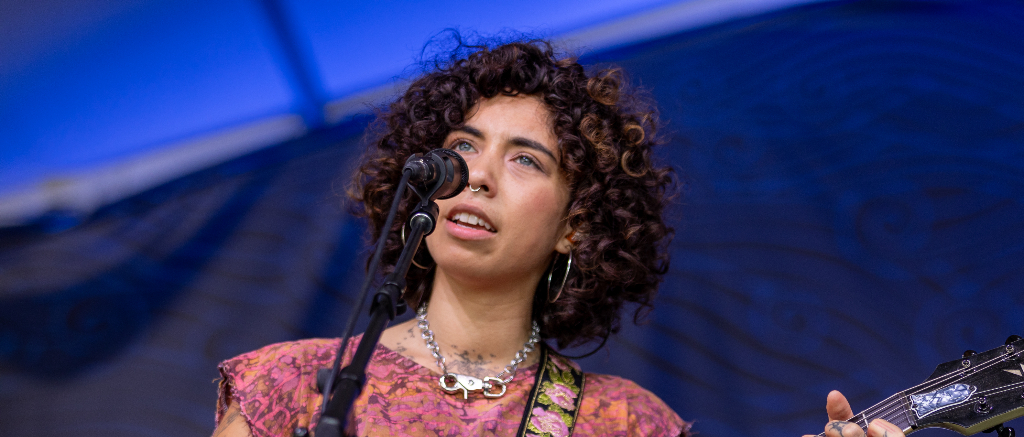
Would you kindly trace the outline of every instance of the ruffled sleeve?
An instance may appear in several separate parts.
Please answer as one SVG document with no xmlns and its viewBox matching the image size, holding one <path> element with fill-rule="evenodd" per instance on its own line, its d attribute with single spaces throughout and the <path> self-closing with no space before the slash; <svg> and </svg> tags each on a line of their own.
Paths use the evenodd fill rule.
<svg viewBox="0 0 1024 437">
<path fill-rule="evenodd" d="M 254 436 L 290 436 L 296 427 L 309 427 L 314 414 L 318 409 L 320 396 L 315 387 L 317 369 L 331 364 L 338 345 L 338 340 L 312 339 L 274 344 L 224 361 L 218 366 L 222 376 L 216 415 L 217 425 L 221 421 L 230 403 L 237 402 Z"/>
</svg>

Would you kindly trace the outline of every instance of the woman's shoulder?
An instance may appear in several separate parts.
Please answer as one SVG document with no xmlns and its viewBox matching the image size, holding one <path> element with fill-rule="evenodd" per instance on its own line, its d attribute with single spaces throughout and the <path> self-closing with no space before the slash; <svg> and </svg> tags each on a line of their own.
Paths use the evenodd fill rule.
<svg viewBox="0 0 1024 437">
<path fill-rule="evenodd" d="M 249 427 L 255 435 L 279 435 L 291 432 L 300 417 L 308 419 L 312 414 L 317 402 L 309 402 L 318 396 L 316 389 L 316 374 L 319 369 L 332 365 L 341 339 L 305 339 L 272 344 L 225 360 L 218 366 L 222 377 L 219 392 L 216 420 L 219 425 L 232 402 L 237 404 Z"/>
<path fill-rule="evenodd" d="M 332 365 L 341 339 L 303 339 L 272 344 L 239 355 L 221 362 L 218 367 L 222 377 L 220 402 L 223 409 L 232 400 L 243 404 L 249 401 L 283 397 L 285 393 L 303 386 L 315 387 L 315 374 L 321 368 Z"/>
<path fill-rule="evenodd" d="M 580 421 L 582 426 L 589 422 L 601 430 L 593 429 L 593 435 L 620 435 L 671 436 L 688 435 L 690 424 L 682 420 L 678 414 L 656 395 L 633 381 L 618 376 L 601 374 L 586 373 L 583 403 L 580 409 L 581 416 L 588 418 Z"/>
</svg>

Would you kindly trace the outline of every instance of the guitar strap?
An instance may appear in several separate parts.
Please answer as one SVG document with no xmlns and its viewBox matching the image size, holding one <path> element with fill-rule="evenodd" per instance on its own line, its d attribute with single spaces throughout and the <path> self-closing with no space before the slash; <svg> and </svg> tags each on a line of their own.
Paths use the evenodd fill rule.
<svg viewBox="0 0 1024 437">
<path fill-rule="evenodd" d="M 533 387 L 528 398 L 523 418 L 516 436 L 525 437 L 527 432 L 543 437 L 558 436 L 571 436 L 575 426 L 581 404 L 585 378 L 584 373 L 569 363 L 567 359 L 548 352 L 547 344 L 541 343 L 540 363 Z"/>
</svg>

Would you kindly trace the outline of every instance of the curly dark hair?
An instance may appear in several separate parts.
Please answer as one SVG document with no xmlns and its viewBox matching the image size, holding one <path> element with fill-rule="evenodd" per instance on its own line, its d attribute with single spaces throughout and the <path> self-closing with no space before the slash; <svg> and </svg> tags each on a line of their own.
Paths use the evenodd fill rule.
<svg viewBox="0 0 1024 437">
<path fill-rule="evenodd" d="M 657 115 L 650 99 L 628 91 L 621 71 L 612 67 L 589 75 L 574 58 L 557 58 L 549 42 L 532 40 L 490 47 L 463 45 L 459 49 L 473 51 L 468 56 L 435 63 L 434 70 L 414 80 L 402 96 L 379 114 L 367 133 L 372 143 L 347 192 L 354 202 L 354 213 L 368 218 L 374 241 L 380 234 L 407 156 L 439 147 L 452 129 L 460 128 L 477 101 L 499 95 L 527 95 L 539 97 L 553 114 L 555 133 L 558 139 L 561 169 L 569 185 L 570 199 L 565 218 L 577 233 L 572 250 L 573 268 L 558 301 L 548 304 L 546 282 L 542 280 L 534 300 L 534 316 L 540 325 L 542 338 L 555 340 L 560 349 L 606 338 L 619 329 L 620 311 L 625 302 L 638 303 L 634 322 L 648 309 L 668 265 L 667 247 L 673 232 L 661 216 L 675 189 L 675 177 L 670 167 L 653 164 Z M 405 299 L 414 307 L 429 297 L 434 273 L 433 263 L 424 247 L 417 253 L 417 262 L 429 268 L 409 270 Z M 393 267 L 403 246 L 397 233 L 416 202 L 409 196 L 404 201 L 382 255 L 381 266 L 386 272 Z"/>
</svg>

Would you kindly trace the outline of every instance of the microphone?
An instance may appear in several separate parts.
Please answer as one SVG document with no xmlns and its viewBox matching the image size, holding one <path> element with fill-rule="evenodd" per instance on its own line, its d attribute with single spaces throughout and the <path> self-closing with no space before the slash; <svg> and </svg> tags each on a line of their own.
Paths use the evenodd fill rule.
<svg viewBox="0 0 1024 437">
<path fill-rule="evenodd" d="M 412 173 L 409 180 L 410 186 L 419 193 L 425 193 L 429 190 L 434 190 L 427 196 L 421 196 L 433 200 L 446 199 L 456 196 L 464 190 L 468 183 L 468 167 L 461 155 L 449 149 L 433 149 L 424 155 L 414 154 L 406 161 L 403 171 Z"/>
</svg>

